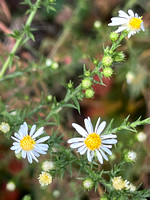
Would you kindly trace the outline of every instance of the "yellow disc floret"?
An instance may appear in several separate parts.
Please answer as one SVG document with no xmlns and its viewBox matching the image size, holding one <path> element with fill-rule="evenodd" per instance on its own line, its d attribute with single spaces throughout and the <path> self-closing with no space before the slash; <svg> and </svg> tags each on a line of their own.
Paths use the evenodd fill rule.
<svg viewBox="0 0 150 200">
<path fill-rule="evenodd" d="M 140 29 L 141 25 L 141 24 L 143 20 L 140 19 L 143 17 L 138 18 L 134 17 L 130 19 L 129 22 L 129 28 L 134 31 L 135 30 L 136 30 Z"/>
<path fill-rule="evenodd" d="M 31 138 L 32 137 L 28 135 L 24 137 L 20 142 L 20 146 L 21 146 L 23 150 L 28 151 L 32 150 L 34 147 L 35 141 Z"/>
<path fill-rule="evenodd" d="M 98 149 L 101 144 L 101 139 L 99 135 L 95 133 L 91 133 L 91 135 L 90 133 L 84 142 L 86 145 L 88 149 L 93 150 Z"/>
</svg>

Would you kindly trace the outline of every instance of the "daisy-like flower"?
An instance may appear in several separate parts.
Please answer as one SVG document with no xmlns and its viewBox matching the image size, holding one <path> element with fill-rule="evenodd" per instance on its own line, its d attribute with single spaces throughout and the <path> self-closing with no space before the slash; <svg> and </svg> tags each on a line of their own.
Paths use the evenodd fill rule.
<svg viewBox="0 0 150 200">
<path fill-rule="evenodd" d="M 135 13 L 130 9 L 129 11 L 128 9 L 128 14 L 121 10 L 118 11 L 119 15 L 119 17 L 115 17 L 111 18 L 111 20 L 112 22 L 107 25 L 110 26 L 121 26 L 114 32 L 118 33 L 124 30 L 126 30 L 130 33 L 128 33 L 128 38 L 130 38 L 132 34 L 133 35 L 139 32 L 140 30 L 145 31 L 143 23 L 142 17 L 139 17 L 137 13 Z"/>
<path fill-rule="evenodd" d="M 89 117 L 84 120 L 86 130 L 79 125 L 75 123 L 71 124 L 82 137 L 78 137 L 74 138 L 68 140 L 68 143 L 71 143 L 70 147 L 73 148 L 78 148 L 78 152 L 82 155 L 86 153 L 87 153 L 87 158 L 89 162 L 91 162 L 94 156 L 95 155 L 96 155 L 100 163 L 103 164 L 103 158 L 108 161 L 108 157 L 106 156 L 105 152 L 109 154 L 110 155 L 112 155 L 112 153 L 110 150 L 111 147 L 112 149 L 112 144 L 116 144 L 118 140 L 114 139 L 118 136 L 112 134 L 102 135 L 101 134 L 104 129 L 106 125 L 106 123 L 104 120 L 100 125 L 100 118 L 98 118 L 96 125 L 94 130 L 93 131 L 93 126 L 91 122 L 91 120 Z"/>
<path fill-rule="evenodd" d="M 10 127 L 8 123 L 2 122 L 0 125 L 0 130 L 4 133 L 6 133 L 10 131 Z"/>
<path fill-rule="evenodd" d="M 42 171 L 38 178 L 39 180 L 39 184 L 40 182 L 41 186 L 45 186 L 49 185 L 52 181 L 52 177 L 49 173 Z"/>
<path fill-rule="evenodd" d="M 22 158 L 27 158 L 30 163 L 32 163 L 32 159 L 34 159 L 37 163 L 39 159 L 35 158 L 40 156 L 40 154 L 46 154 L 46 152 L 48 149 L 48 145 L 46 144 L 42 144 L 42 142 L 44 142 L 50 138 L 50 136 L 46 136 L 41 138 L 37 140 L 35 140 L 38 136 L 42 135 L 44 131 L 44 127 L 42 127 L 35 132 L 36 128 L 36 125 L 34 125 L 32 126 L 29 134 L 28 133 L 28 127 L 26 122 L 24 122 L 23 125 L 21 125 L 19 130 L 18 133 L 14 133 L 14 136 L 16 137 L 11 136 L 15 141 L 10 149 L 15 151 L 15 154 L 18 154 L 20 151 L 21 153 Z"/>
</svg>

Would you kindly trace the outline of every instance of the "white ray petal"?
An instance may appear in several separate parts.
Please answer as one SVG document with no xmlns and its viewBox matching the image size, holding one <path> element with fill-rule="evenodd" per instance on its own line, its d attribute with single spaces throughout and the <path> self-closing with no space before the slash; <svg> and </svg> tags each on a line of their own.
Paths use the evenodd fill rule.
<svg viewBox="0 0 150 200">
<path fill-rule="evenodd" d="M 129 19 L 130 18 L 128 14 L 121 10 L 119 10 L 118 13 L 119 13 L 119 17 L 123 17 Z"/>
<path fill-rule="evenodd" d="M 96 154 L 98 159 L 101 164 L 103 164 L 103 160 L 102 156 L 98 150 L 96 148 L 95 152 L 96 150 Z"/>
<path fill-rule="evenodd" d="M 84 138 L 72 138 L 68 140 L 68 143 L 71 143 L 83 141 L 86 139 Z"/>
<path fill-rule="evenodd" d="M 109 134 L 105 135 L 101 135 L 101 139 L 112 138 L 117 138 L 117 135 Z"/>
<path fill-rule="evenodd" d="M 116 33 L 118 33 L 126 29 L 128 27 L 124 26 L 122 26 L 118 28 L 115 32 Z"/>
<path fill-rule="evenodd" d="M 77 148 L 82 146 L 83 145 L 84 145 L 83 141 L 82 143 L 78 142 L 80 143 L 74 143 L 69 146 L 72 148 Z"/>
<path fill-rule="evenodd" d="M 97 129 L 99 125 L 100 121 L 101 118 L 99 117 L 96 124 L 95 129 L 95 134 L 97 131 Z"/>
<path fill-rule="evenodd" d="M 87 137 L 88 135 L 88 133 L 84 130 L 86 129 L 84 129 L 79 125 L 75 123 L 72 123 L 72 125 L 76 130 L 78 133 L 84 137 Z"/>
<path fill-rule="evenodd" d="M 27 158 L 30 164 L 31 162 L 32 164 L 32 157 L 30 153 L 31 152 L 27 152 Z"/>
<path fill-rule="evenodd" d="M 102 155 L 104 159 L 108 161 L 108 158 L 104 152 L 99 148 L 99 150 Z"/>
<path fill-rule="evenodd" d="M 28 127 L 26 122 L 23 123 L 24 129 L 25 133 L 24 131 L 26 137 L 28 134 Z"/>
<path fill-rule="evenodd" d="M 128 12 L 131 17 L 134 17 L 134 12 L 130 9 L 129 8 Z"/>
<path fill-rule="evenodd" d="M 43 134 L 44 130 L 43 132 L 44 128 L 45 127 L 40 127 L 42 128 L 38 129 L 32 137 L 34 139 L 42 134 Z"/>
<path fill-rule="evenodd" d="M 104 129 L 106 125 L 106 122 L 104 120 L 99 126 L 96 133 L 99 135 L 100 133 L 101 135 L 101 133 Z"/>
<path fill-rule="evenodd" d="M 89 134 L 92 133 L 91 125 L 88 119 L 85 118 L 84 121 L 85 126 L 86 130 Z"/>
<path fill-rule="evenodd" d="M 102 140 L 102 143 L 105 144 L 116 144 L 117 142 L 117 140 L 115 139 L 110 139 L 106 140 Z"/>
<path fill-rule="evenodd" d="M 18 146 L 13 146 L 9 149 L 14 150 L 21 148 Z"/>
<path fill-rule="evenodd" d="M 40 153 L 39 155 L 36 151 L 32 150 L 33 154 L 37 157 L 41 156 L 40 155 Z"/>
<path fill-rule="evenodd" d="M 80 154 L 81 155 L 85 154 L 87 150 L 87 147 L 86 146 L 82 146 L 85 147 L 81 150 L 79 151 L 81 152 L 78 151 Z"/>
<path fill-rule="evenodd" d="M 38 160 L 35 156 L 31 150 L 30 153 L 33 159 L 37 162 L 38 162 Z"/>
<path fill-rule="evenodd" d="M 22 138 L 19 134 L 15 132 L 14 135 L 17 139 L 21 140 Z"/>
<path fill-rule="evenodd" d="M 89 148 L 87 151 L 87 158 L 90 163 L 92 161 L 92 157 L 90 153 L 90 152 Z"/>
<path fill-rule="evenodd" d="M 21 154 L 23 158 L 26 158 L 27 152 L 23 150 L 22 150 Z"/>
<path fill-rule="evenodd" d="M 108 148 L 112 148 L 112 145 L 103 145 L 105 144 L 101 145 L 102 146 L 104 146 Z"/>
<path fill-rule="evenodd" d="M 34 133 L 36 129 L 36 125 L 34 124 L 31 128 L 29 135 L 32 136 Z"/>
<path fill-rule="evenodd" d="M 44 142 L 50 138 L 50 136 L 47 136 L 43 137 L 37 140 L 36 143 L 39 143 Z"/>
<path fill-rule="evenodd" d="M 17 154 L 23 149 L 21 147 L 15 150 L 15 154 Z"/>
<path fill-rule="evenodd" d="M 112 155 L 112 153 L 109 149 L 102 145 L 101 144 L 101 149 L 102 149 L 107 153 L 110 155 Z"/>
<path fill-rule="evenodd" d="M 87 118 L 89 123 L 90 129 L 90 133 L 93 133 L 93 127 L 90 117 Z"/>
<path fill-rule="evenodd" d="M 20 142 L 20 140 L 12 136 L 11 137 L 12 139 L 18 142 Z"/>
</svg>

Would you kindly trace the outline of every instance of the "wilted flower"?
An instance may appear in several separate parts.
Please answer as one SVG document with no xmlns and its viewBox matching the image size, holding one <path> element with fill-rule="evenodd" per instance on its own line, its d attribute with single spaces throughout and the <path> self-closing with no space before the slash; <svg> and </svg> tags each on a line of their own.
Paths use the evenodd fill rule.
<svg viewBox="0 0 150 200">
<path fill-rule="evenodd" d="M 42 168 L 45 172 L 46 171 L 50 170 L 54 168 L 54 163 L 51 161 L 44 161 L 42 164 Z"/>
<path fill-rule="evenodd" d="M 95 128 L 95 130 L 93 130 L 93 126 L 91 122 L 91 120 L 88 116 L 88 118 L 85 118 L 84 122 L 85 124 L 86 130 L 84 129 L 79 125 L 75 123 L 71 124 L 82 137 L 73 138 L 68 140 L 68 143 L 73 143 L 69 146 L 72 148 L 78 148 L 78 152 L 82 155 L 86 153 L 87 151 L 87 158 L 89 162 L 91 162 L 94 156 L 95 155 L 96 155 L 100 163 L 103 164 L 103 158 L 108 161 L 108 158 L 104 152 L 109 153 L 107 154 L 112 155 L 112 152 L 108 149 L 112 148 L 112 144 L 116 144 L 118 140 L 114 139 L 118 136 L 112 134 L 102 135 L 101 134 L 104 129 L 106 125 L 106 123 L 104 120 L 100 125 L 100 118 L 98 118 Z"/>
<path fill-rule="evenodd" d="M 46 144 L 42 144 L 42 142 L 44 142 L 50 138 L 50 136 L 46 136 L 39 139 L 35 141 L 36 138 L 44 133 L 44 127 L 42 127 L 35 132 L 36 128 L 36 125 L 33 125 L 31 128 L 29 135 L 28 134 L 28 127 L 26 122 L 24 122 L 23 125 L 21 125 L 19 130 L 18 133 L 14 133 L 14 136 L 16 137 L 10 136 L 17 142 L 14 142 L 12 147 L 10 149 L 15 151 L 15 154 L 18 154 L 20 151 L 23 158 L 27 158 L 30 163 L 32 163 L 32 159 L 33 159 L 38 162 L 37 158 L 35 157 L 39 157 L 41 153 L 42 154 L 46 154 L 46 152 L 48 149 L 48 145 Z"/>
<path fill-rule="evenodd" d="M 39 184 L 40 182 L 41 186 L 45 186 L 49 185 L 52 181 L 52 177 L 49 173 L 42 171 L 38 178 L 39 180 Z"/>
<path fill-rule="evenodd" d="M 0 126 L 0 130 L 4 133 L 6 133 L 10 131 L 10 127 L 8 123 L 2 122 Z"/>
<path fill-rule="evenodd" d="M 126 30 L 130 33 L 128 33 L 128 38 L 130 38 L 132 34 L 133 35 L 139 32 L 140 30 L 145 31 L 143 23 L 142 17 L 139 17 L 137 13 L 133 14 L 135 13 L 130 9 L 129 11 L 128 9 L 128 14 L 121 10 L 118 11 L 119 15 L 119 17 L 115 17 L 111 18 L 111 20 L 112 22 L 107 25 L 110 26 L 121 26 L 114 32 L 118 33 L 119 32 L 123 32 L 121 31 Z"/>
</svg>

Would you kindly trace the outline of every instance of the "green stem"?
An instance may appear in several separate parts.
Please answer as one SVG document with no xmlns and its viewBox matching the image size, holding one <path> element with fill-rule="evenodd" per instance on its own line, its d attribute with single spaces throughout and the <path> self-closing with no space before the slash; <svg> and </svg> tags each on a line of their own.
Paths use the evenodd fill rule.
<svg viewBox="0 0 150 200">
<path fill-rule="evenodd" d="M 13 57 L 19 47 L 24 37 L 25 33 L 23 32 L 19 37 L 16 42 L 11 52 L 3 66 L 0 72 L 0 80 L 4 75 L 12 60 L 12 55 Z M 30 14 L 27 20 L 26 25 L 26 26 L 30 26 L 32 22 L 38 8 L 41 1 L 42 0 L 37 0 L 37 2 L 35 4 L 34 8 Z"/>
</svg>

